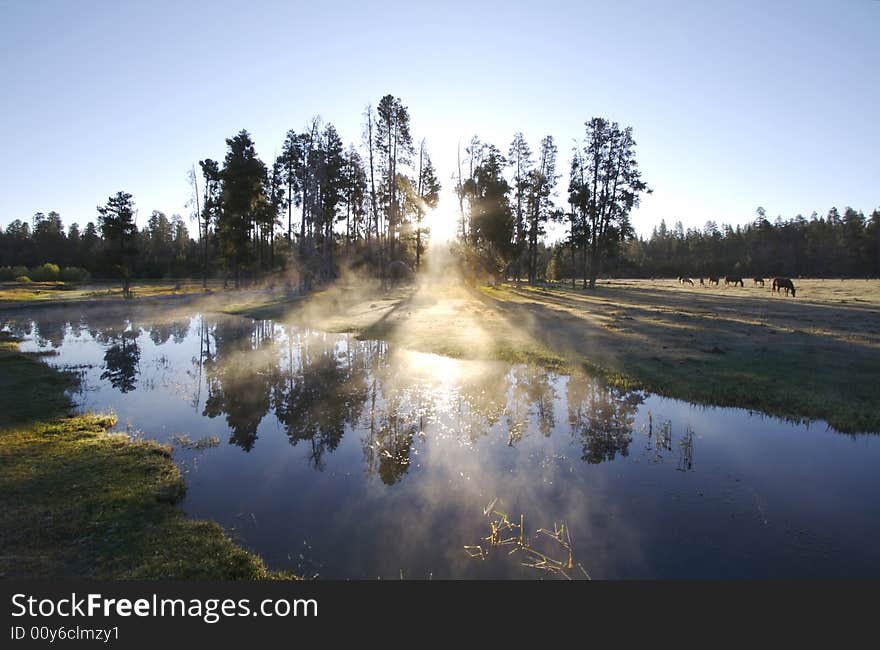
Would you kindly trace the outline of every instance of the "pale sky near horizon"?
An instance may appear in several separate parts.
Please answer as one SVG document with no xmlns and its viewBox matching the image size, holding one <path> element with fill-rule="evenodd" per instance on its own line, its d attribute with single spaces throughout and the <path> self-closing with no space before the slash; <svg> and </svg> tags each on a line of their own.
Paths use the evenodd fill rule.
<svg viewBox="0 0 880 650">
<path fill-rule="evenodd" d="M 5 151 L 0 162 L 0 226 L 52 209 L 61 213 L 65 226 L 97 219 L 95 207 L 120 189 L 134 194 L 142 226 L 152 209 L 187 215 L 187 169 L 205 157 L 223 160 L 226 139 L 244 127 L 251 132 L 263 161 L 272 160 L 290 127 L 301 131 L 314 114 L 335 125 L 346 142 L 360 142 L 363 107 L 390 92 L 409 106 L 415 140 L 425 137 L 445 188 L 447 209 L 457 144 L 475 134 L 506 152 L 514 132 L 523 131 L 535 149 L 541 137 L 552 133 L 560 148 L 559 202 L 564 202 L 569 153 L 586 120 L 599 114 L 634 128 L 642 174 L 654 190 L 632 217 L 638 232 L 646 236 L 661 219 L 701 228 L 707 220 L 735 224 L 749 222 L 760 204 L 771 218 L 851 206 L 868 213 L 880 205 L 880 3 L 875 0 L 776 2 L 459 2 L 425 3 L 381 2 L 65 2 L 0 0 L 1 87 L 0 130 Z"/>
</svg>

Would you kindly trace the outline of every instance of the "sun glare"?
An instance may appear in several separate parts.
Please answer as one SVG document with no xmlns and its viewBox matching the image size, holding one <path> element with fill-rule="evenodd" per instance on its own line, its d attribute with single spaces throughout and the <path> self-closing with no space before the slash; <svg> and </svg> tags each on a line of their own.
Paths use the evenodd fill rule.
<svg viewBox="0 0 880 650">
<path fill-rule="evenodd" d="M 457 229 L 458 216 L 456 212 L 441 205 L 426 214 L 425 219 L 426 226 L 430 231 L 430 240 L 432 244 L 444 244 L 454 239 Z"/>
</svg>

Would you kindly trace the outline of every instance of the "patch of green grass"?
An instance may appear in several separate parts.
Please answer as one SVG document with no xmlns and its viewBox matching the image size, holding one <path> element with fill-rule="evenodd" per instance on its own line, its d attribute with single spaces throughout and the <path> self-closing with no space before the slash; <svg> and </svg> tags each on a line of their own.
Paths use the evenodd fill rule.
<svg viewBox="0 0 880 650">
<path fill-rule="evenodd" d="M 641 385 L 654 392 L 704 404 L 745 407 L 796 421 L 822 419 L 841 432 L 857 432 L 880 431 L 880 418 L 875 395 L 877 368 L 866 363 L 821 351 L 805 352 L 786 350 L 757 353 L 743 350 L 730 352 L 706 361 L 660 367 L 658 363 L 633 364 L 632 374 Z"/>
<path fill-rule="evenodd" d="M 872 307 L 845 308 L 828 303 L 831 290 L 847 291 L 873 300 L 877 287 L 869 281 L 825 284 L 802 282 L 814 297 L 811 301 L 775 298 L 762 290 L 723 293 L 693 292 L 641 282 L 621 288 L 603 287 L 595 292 L 561 290 L 549 297 L 539 288 L 481 287 L 479 292 L 508 314 L 512 322 L 525 324 L 533 339 L 559 352 L 566 365 L 579 365 L 617 388 L 644 389 L 661 395 L 707 405 L 748 408 L 795 421 L 822 420 L 844 433 L 880 432 L 880 411 L 877 407 L 876 388 L 880 379 L 880 352 L 875 341 L 880 312 Z"/>
<path fill-rule="evenodd" d="M 493 349 L 493 356 L 498 360 L 516 364 L 528 364 L 539 365 L 551 370 L 562 371 L 571 369 L 572 363 L 564 357 L 546 348 L 536 345 L 528 347 L 518 347 L 498 342 Z"/>
<path fill-rule="evenodd" d="M 853 360 L 841 364 L 841 358 L 820 353 L 811 355 L 789 351 L 756 353 L 736 351 L 709 360 L 694 359 L 673 361 L 659 357 L 631 356 L 624 360 L 623 369 L 607 367 L 585 357 L 580 358 L 580 365 L 589 373 L 600 377 L 609 385 L 626 390 L 643 389 L 659 395 L 705 405 L 747 408 L 796 422 L 823 420 L 842 433 L 880 432 L 880 412 L 876 407 L 876 368 Z"/>
<path fill-rule="evenodd" d="M 246 579 L 288 577 L 268 571 L 260 558 L 235 544 L 217 523 L 187 519 L 176 504 L 186 491 L 180 472 L 171 459 L 171 448 L 152 442 L 136 442 L 121 434 L 106 433 L 117 422 L 113 416 L 89 415 L 67 416 L 69 405 L 63 391 L 72 381 L 30 355 L 19 352 L 14 338 L 0 332 L 0 576 L 35 577 L 78 576 L 100 578 Z"/>
<path fill-rule="evenodd" d="M 219 311 L 224 314 L 245 316 L 256 320 L 279 319 L 283 317 L 302 297 L 294 297 L 280 299 L 272 298 L 265 300 L 256 300 L 240 303 L 234 303 L 226 306 Z"/>
</svg>

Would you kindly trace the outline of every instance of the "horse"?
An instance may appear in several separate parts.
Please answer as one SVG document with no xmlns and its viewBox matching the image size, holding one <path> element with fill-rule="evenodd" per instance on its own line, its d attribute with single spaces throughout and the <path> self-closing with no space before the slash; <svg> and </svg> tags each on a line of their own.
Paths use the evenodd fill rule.
<svg viewBox="0 0 880 650">
<path fill-rule="evenodd" d="M 732 283 L 735 287 L 738 283 L 740 287 L 744 286 L 742 277 L 729 275 L 724 277 L 724 281 L 725 287 Z"/>
<path fill-rule="evenodd" d="M 694 287 L 694 283 L 692 279 L 685 277 L 679 277 L 679 281 L 682 285 L 685 284 L 689 284 Z"/>
<path fill-rule="evenodd" d="M 718 286 L 720 281 L 719 277 L 711 276 L 709 276 L 709 284 L 712 285 Z"/>
<path fill-rule="evenodd" d="M 784 291 L 786 296 L 791 292 L 791 297 L 796 297 L 796 290 L 791 279 L 789 278 L 774 278 L 772 288 L 773 292 Z"/>
<path fill-rule="evenodd" d="M 700 280 L 700 284 L 701 286 L 705 286 L 705 283 L 703 278 L 701 276 Z"/>
<path fill-rule="evenodd" d="M 754 282 L 754 286 L 759 286 L 764 287 L 765 283 L 763 278 L 757 277 L 755 277 L 753 281 Z"/>
</svg>

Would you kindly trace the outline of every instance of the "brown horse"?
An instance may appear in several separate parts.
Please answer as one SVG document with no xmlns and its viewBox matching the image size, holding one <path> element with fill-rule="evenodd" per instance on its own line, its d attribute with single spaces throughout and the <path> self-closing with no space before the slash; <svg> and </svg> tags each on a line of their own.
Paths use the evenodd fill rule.
<svg viewBox="0 0 880 650">
<path fill-rule="evenodd" d="M 718 286 L 719 284 L 719 277 L 711 276 L 709 276 L 709 284 L 712 285 Z"/>
<path fill-rule="evenodd" d="M 778 277 L 773 279 L 772 290 L 774 292 L 784 291 L 786 296 L 791 292 L 791 297 L 796 297 L 796 290 L 791 279 L 787 278 Z"/>
<path fill-rule="evenodd" d="M 754 286 L 759 286 L 764 287 L 765 283 L 763 278 L 757 277 L 755 277 L 753 281 L 754 281 Z"/>
<path fill-rule="evenodd" d="M 678 281 L 682 284 L 689 284 L 694 287 L 694 283 L 692 279 L 685 277 L 680 276 Z"/>
<path fill-rule="evenodd" d="M 744 286 L 743 280 L 741 276 L 735 276 L 729 275 L 724 278 L 724 282 L 725 286 L 732 284 L 736 287 L 737 283 L 740 287 Z"/>
</svg>

